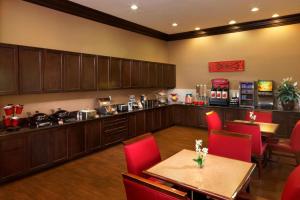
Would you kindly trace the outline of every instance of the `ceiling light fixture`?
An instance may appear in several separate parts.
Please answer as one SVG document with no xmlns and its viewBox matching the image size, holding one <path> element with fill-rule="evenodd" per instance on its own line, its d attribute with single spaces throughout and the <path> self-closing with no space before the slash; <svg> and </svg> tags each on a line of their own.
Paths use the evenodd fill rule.
<svg viewBox="0 0 300 200">
<path fill-rule="evenodd" d="M 279 14 L 276 13 L 272 15 L 272 18 L 276 18 L 279 17 Z"/>
<path fill-rule="evenodd" d="M 172 23 L 173 28 L 174 27 L 177 27 L 179 25 L 176 23 Z"/>
<path fill-rule="evenodd" d="M 198 31 L 200 30 L 200 27 L 196 27 L 195 30 Z"/>
<path fill-rule="evenodd" d="M 229 21 L 230 26 L 231 25 L 236 24 L 236 21 L 234 20 L 230 20 L 232 21 Z"/>
<path fill-rule="evenodd" d="M 132 4 L 130 8 L 133 10 L 137 10 L 138 8 L 139 7 L 135 4 L 133 4 L 133 6 Z"/>
<path fill-rule="evenodd" d="M 255 7 L 254 7 L 250 10 L 253 12 L 255 12 L 259 11 L 259 8 Z"/>
</svg>

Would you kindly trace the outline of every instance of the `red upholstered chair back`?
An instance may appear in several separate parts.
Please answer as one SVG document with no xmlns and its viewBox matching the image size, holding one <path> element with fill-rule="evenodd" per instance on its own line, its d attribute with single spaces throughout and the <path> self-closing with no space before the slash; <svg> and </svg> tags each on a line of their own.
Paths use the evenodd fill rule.
<svg viewBox="0 0 300 200">
<path fill-rule="evenodd" d="M 251 147 L 252 145 L 251 136 L 246 134 L 242 134 L 234 133 L 226 131 L 220 131 L 212 130 L 212 131 L 209 136 L 208 147 L 210 155 L 211 154 L 239 160 L 249 162 L 251 162 Z"/>
<path fill-rule="evenodd" d="M 222 122 L 218 114 L 214 111 L 211 111 L 206 113 L 206 117 L 208 128 L 208 133 L 212 132 L 210 131 L 213 130 L 222 130 Z"/>
<path fill-rule="evenodd" d="M 300 119 L 296 124 L 292 131 L 290 139 L 292 150 L 295 152 L 300 152 Z"/>
<path fill-rule="evenodd" d="M 226 130 L 242 134 L 247 134 L 252 136 L 252 154 L 259 156 L 261 156 L 263 153 L 262 141 L 261 137 L 261 133 L 259 125 L 255 124 L 248 124 L 236 122 L 227 122 L 226 125 Z"/>
<path fill-rule="evenodd" d="M 285 184 L 281 199 L 282 200 L 299 200 L 300 198 L 300 166 L 297 166 L 289 176 L 286 183 Z"/>
<path fill-rule="evenodd" d="M 159 184 L 150 180 L 130 174 L 123 174 L 123 181 L 126 193 L 127 199 L 128 200 L 174 200 L 183 199 L 187 200 L 186 193 L 169 187 L 164 185 Z"/>
<path fill-rule="evenodd" d="M 146 134 L 144 135 L 136 138 L 132 140 L 126 141 L 124 143 L 124 151 L 127 164 L 127 166 L 128 172 L 137 175 L 142 176 L 142 172 L 147 169 L 161 161 L 161 158 L 158 146 L 157 145 L 154 137 L 150 134 Z"/>
<path fill-rule="evenodd" d="M 256 114 L 256 119 L 255 121 L 257 122 L 272 123 L 272 112 L 266 111 L 254 111 L 255 116 Z M 247 111 L 245 120 L 250 121 L 250 111 Z"/>
</svg>

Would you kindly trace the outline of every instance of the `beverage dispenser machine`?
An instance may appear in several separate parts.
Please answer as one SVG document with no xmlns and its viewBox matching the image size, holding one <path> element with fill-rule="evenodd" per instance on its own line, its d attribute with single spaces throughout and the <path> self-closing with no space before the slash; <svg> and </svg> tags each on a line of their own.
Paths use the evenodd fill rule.
<svg viewBox="0 0 300 200">
<path fill-rule="evenodd" d="M 210 105 L 223 106 L 228 106 L 229 104 L 229 80 L 227 79 L 220 78 L 218 79 L 212 79 L 211 81 L 212 85 L 210 98 L 209 99 L 209 103 Z"/>
<path fill-rule="evenodd" d="M 255 105 L 259 108 L 268 109 L 272 109 L 274 104 L 274 97 L 273 86 L 274 84 L 272 80 L 258 80 L 257 83 L 257 105 Z"/>
</svg>

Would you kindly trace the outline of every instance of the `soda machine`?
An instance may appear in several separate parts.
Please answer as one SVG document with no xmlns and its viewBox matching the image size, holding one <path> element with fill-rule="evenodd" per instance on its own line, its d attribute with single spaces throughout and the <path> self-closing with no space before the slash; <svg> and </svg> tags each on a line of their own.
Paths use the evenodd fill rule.
<svg viewBox="0 0 300 200">
<path fill-rule="evenodd" d="M 210 94 L 209 103 L 210 105 L 221 106 L 228 106 L 229 104 L 229 80 L 227 79 L 220 78 L 216 79 L 213 79 L 211 80 L 212 86 Z"/>
</svg>

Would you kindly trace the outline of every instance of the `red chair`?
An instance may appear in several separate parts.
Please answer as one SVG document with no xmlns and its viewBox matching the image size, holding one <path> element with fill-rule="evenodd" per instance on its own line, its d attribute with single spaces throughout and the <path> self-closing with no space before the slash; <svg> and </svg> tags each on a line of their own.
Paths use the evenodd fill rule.
<svg viewBox="0 0 300 200">
<path fill-rule="evenodd" d="M 212 154 L 225 157 L 239 160 L 249 162 L 251 162 L 251 148 L 252 144 L 251 139 L 251 135 L 243 134 L 239 134 L 226 131 L 222 131 L 212 130 L 212 131 L 209 136 L 209 141 L 208 145 L 209 153 Z"/>
<path fill-rule="evenodd" d="M 287 155 L 281 153 L 284 153 L 293 154 L 296 159 L 297 165 L 299 165 L 300 163 L 300 119 L 296 124 L 291 134 L 290 139 L 280 139 L 274 142 L 272 139 L 269 141 L 270 153 L 271 157 L 274 151 L 278 152 L 280 152 L 275 154 L 278 155 L 286 156 Z"/>
<path fill-rule="evenodd" d="M 188 200 L 187 193 L 175 189 L 164 185 L 162 185 L 147 179 L 131 174 L 123 174 L 123 181 L 126 193 L 127 199 L 128 200 L 182 200 Z"/>
<path fill-rule="evenodd" d="M 297 166 L 289 176 L 286 183 L 285 184 L 281 199 L 282 200 L 299 200 L 300 198 L 300 166 Z"/>
<path fill-rule="evenodd" d="M 218 114 L 214 111 L 211 111 L 206 113 L 206 117 L 208 128 L 208 132 L 210 135 L 211 130 L 222 130 L 222 122 Z"/>
<path fill-rule="evenodd" d="M 161 158 L 159 149 L 157 145 L 154 137 L 149 133 L 141 136 L 139 136 L 130 140 L 126 141 L 123 142 L 124 146 L 124 150 L 127 166 L 128 172 L 135 175 L 142 176 L 143 176 L 143 170 L 145 170 L 151 167 L 161 161 Z"/>
<path fill-rule="evenodd" d="M 255 116 L 256 114 L 256 119 L 255 121 L 257 122 L 272 123 L 272 112 L 268 111 L 254 111 Z M 250 116 L 250 112 L 252 111 L 247 111 L 245 120 L 250 121 L 251 121 Z"/>
<path fill-rule="evenodd" d="M 266 143 L 262 143 L 262 137 L 259 125 L 257 124 L 248 124 L 237 122 L 227 122 L 226 125 L 226 130 L 242 134 L 247 134 L 252 136 L 252 157 L 255 158 L 256 162 L 258 163 L 259 177 L 261 177 L 263 164 L 262 161 L 263 163 L 266 153 L 267 145 Z"/>
</svg>

